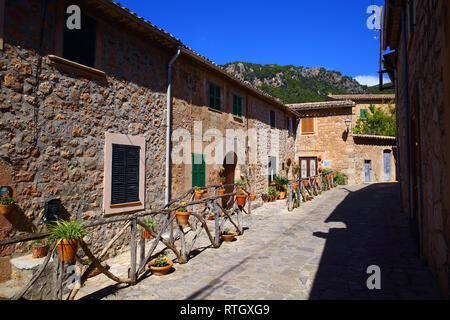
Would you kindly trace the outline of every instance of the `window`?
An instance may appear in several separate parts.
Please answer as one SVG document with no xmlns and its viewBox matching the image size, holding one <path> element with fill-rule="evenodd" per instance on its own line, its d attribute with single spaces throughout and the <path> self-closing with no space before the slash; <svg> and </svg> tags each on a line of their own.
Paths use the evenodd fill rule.
<svg viewBox="0 0 450 320">
<path fill-rule="evenodd" d="M 105 133 L 104 162 L 104 177 L 103 200 L 103 208 L 105 215 L 139 211 L 144 209 L 145 191 L 145 137 L 129 135 L 108 133 Z"/>
<path fill-rule="evenodd" d="M 130 203 L 139 201 L 139 159 L 140 147 L 138 146 L 116 144 L 112 144 L 112 168 L 111 191 L 111 204 L 115 204 Z"/>
<path fill-rule="evenodd" d="M 368 110 L 366 109 L 360 109 L 360 119 L 362 120 L 366 120 L 367 118 Z"/>
<path fill-rule="evenodd" d="M 302 117 L 301 122 L 302 133 L 314 133 L 314 118 L 303 118 Z"/>
<path fill-rule="evenodd" d="M 192 154 L 192 187 L 204 187 L 205 185 L 205 162 L 204 158 L 205 158 L 203 154 Z"/>
<path fill-rule="evenodd" d="M 272 109 L 270 112 L 270 125 L 271 127 L 275 127 L 275 113 Z"/>
<path fill-rule="evenodd" d="M 96 51 L 96 21 L 90 17 L 82 13 L 81 16 L 81 29 L 75 29 L 71 30 L 67 28 L 65 22 L 63 25 L 64 29 L 63 38 L 63 58 L 91 67 L 94 67 Z M 71 14 L 66 14 L 66 9 L 64 22 Z"/>
<path fill-rule="evenodd" d="M 217 85 L 213 83 L 210 83 L 209 90 L 209 107 L 214 109 L 219 110 L 221 109 L 221 97 L 220 86 Z"/>
<path fill-rule="evenodd" d="M 241 118 L 242 116 L 242 97 L 236 94 L 233 94 L 233 116 Z"/>
</svg>

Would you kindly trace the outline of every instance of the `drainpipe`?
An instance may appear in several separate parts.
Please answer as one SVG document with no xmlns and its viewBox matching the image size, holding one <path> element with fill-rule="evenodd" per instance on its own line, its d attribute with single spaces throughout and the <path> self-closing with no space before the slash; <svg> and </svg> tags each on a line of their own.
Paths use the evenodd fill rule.
<svg viewBox="0 0 450 320">
<path fill-rule="evenodd" d="M 169 201 L 170 187 L 170 168 L 171 156 L 170 152 L 171 150 L 170 146 L 171 142 L 171 75 L 172 65 L 180 54 L 181 48 L 179 47 L 175 55 L 173 56 L 168 65 L 168 78 L 167 95 L 166 93 L 167 101 L 166 118 L 167 122 L 166 123 L 166 163 L 165 186 L 165 205 L 167 205 Z"/>
</svg>

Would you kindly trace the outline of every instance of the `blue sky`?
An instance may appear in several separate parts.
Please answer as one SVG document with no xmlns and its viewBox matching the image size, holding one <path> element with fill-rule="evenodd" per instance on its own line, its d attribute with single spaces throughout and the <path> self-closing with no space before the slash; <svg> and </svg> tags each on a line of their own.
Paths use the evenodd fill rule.
<svg viewBox="0 0 450 320">
<path fill-rule="evenodd" d="M 291 65 L 309 67 L 324 67 L 355 78 L 365 84 L 376 84 L 378 68 L 379 41 L 374 39 L 377 33 L 367 28 L 366 22 L 370 15 L 366 13 L 367 7 L 373 4 L 384 5 L 384 0 L 299 0 L 295 1 L 279 0 L 204 1 L 176 0 L 165 1 L 143 0 L 119 0 L 121 4 L 178 38 L 185 44 L 218 64 L 235 61 L 241 61 L 265 64 Z"/>
</svg>

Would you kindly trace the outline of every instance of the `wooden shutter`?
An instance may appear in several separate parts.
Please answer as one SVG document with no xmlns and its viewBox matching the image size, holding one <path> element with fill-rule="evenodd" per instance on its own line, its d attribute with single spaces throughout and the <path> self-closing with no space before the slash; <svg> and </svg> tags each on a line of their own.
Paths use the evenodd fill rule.
<svg viewBox="0 0 450 320">
<path fill-rule="evenodd" d="M 205 185 L 205 165 L 204 156 L 201 154 L 192 154 L 192 187 L 204 187 Z"/>
<path fill-rule="evenodd" d="M 67 28 L 65 23 L 63 24 L 64 28 L 63 49 L 63 57 L 67 59 L 94 68 L 96 48 L 96 21 L 90 17 L 82 13 L 81 16 L 81 30 L 74 29 L 70 30 Z M 65 13 L 64 11 L 66 19 L 70 16 Z"/>
<path fill-rule="evenodd" d="M 302 133 L 313 133 L 314 131 L 314 119 L 312 118 L 302 118 L 301 121 Z"/>
<path fill-rule="evenodd" d="M 118 144 L 112 144 L 112 167 L 111 204 L 115 204 L 135 202 L 139 201 L 139 170 L 140 148 L 139 146 L 122 145 Z"/>
</svg>

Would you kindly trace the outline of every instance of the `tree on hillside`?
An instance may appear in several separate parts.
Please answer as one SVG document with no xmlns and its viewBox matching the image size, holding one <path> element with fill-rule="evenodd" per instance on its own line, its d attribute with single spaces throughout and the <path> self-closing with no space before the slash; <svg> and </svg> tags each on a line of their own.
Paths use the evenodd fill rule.
<svg viewBox="0 0 450 320">
<path fill-rule="evenodd" d="M 388 105 L 388 111 L 386 114 L 381 107 L 376 107 L 372 103 L 369 108 L 369 112 L 366 114 L 365 119 L 358 118 L 356 125 L 353 131 L 356 134 L 368 134 L 373 135 L 392 136 L 396 136 L 396 128 L 395 109 L 390 102 Z"/>
</svg>

